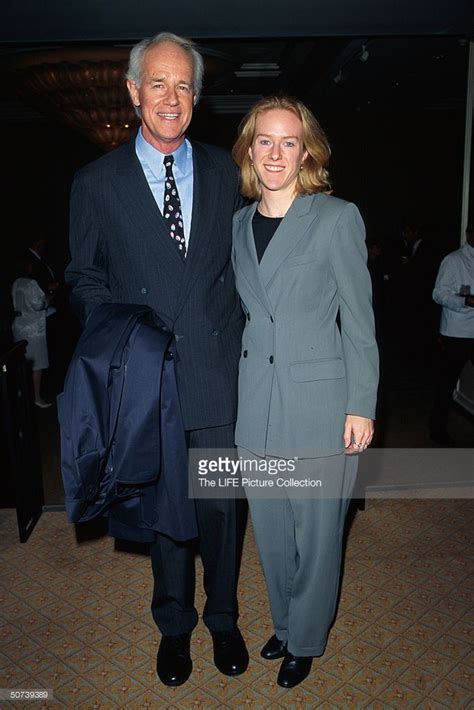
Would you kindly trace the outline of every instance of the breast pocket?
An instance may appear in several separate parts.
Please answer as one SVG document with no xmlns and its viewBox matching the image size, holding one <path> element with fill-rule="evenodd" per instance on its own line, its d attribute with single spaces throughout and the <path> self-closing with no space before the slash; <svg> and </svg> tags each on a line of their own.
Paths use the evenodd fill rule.
<svg viewBox="0 0 474 710">
<path fill-rule="evenodd" d="M 290 370 L 293 381 L 298 382 L 307 382 L 328 379 L 339 379 L 345 377 L 345 367 L 341 358 L 325 358 L 316 360 L 308 361 L 294 362 L 290 363 Z"/>
<path fill-rule="evenodd" d="M 321 259 L 321 253 L 318 249 L 318 251 L 314 251 L 308 252 L 291 257 L 287 258 L 284 265 L 289 268 L 293 267 L 312 263 Z"/>
</svg>

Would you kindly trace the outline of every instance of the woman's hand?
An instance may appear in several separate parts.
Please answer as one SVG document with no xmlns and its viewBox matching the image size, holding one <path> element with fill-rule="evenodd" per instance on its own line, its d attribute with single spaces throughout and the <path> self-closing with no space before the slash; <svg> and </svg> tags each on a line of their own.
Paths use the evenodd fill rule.
<svg viewBox="0 0 474 710">
<path fill-rule="evenodd" d="M 355 415 L 346 415 L 344 435 L 345 452 L 349 454 L 355 454 L 360 453 L 366 449 L 370 444 L 372 440 L 374 432 L 374 423 L 372 419 Z"/>
</svg>

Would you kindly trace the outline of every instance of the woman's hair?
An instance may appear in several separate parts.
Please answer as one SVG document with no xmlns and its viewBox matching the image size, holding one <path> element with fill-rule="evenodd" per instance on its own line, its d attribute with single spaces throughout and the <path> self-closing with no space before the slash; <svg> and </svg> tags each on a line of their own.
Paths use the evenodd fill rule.
<svg viewBox="0 0 474 710">
<path fill-rule="evenodd" d="M 253 168 L 249 152 L 254 139 L 257 114 L 274 109 L 282 109 L 291 111 L 301 120 L 303 127 L 303 147 L 308 154 L 298 175 L 296 189 L 299 194 L 312 194 L 320 192 L 330 193 L 331 190 L 327 168 L 331 152 L 325 133 L 311 111 L 299 100 L 290 96 L 271 95 L 263 98 L 254 105 L 242 120 L 239 126 L 237 140 L 233 148 L 232 155 L 241 172 L 241 192 L 245 197 L 255 200 L 259 200 L 261 196 L 261 187 L 257 176 Z"/>
<path fill-rule="evenodd" d="M 169 42 L 175 43 L 191 56 L 193 64 L 193 90 L 195 97 L 195 103 L 197 103 L 201 93 L 203 81 L 204 68 L 204 64 L 202 56 L 197 50 L 196 45 L 193 41 L 168 32 L 162 32 L 151 38 L 145 38 L 131 49 L 128 70 L 126 76 L 127 80 L 133 81 L 139 89 L 142 78 L 144 57 L 147 50 L 162 43 Z"/>
</svg>

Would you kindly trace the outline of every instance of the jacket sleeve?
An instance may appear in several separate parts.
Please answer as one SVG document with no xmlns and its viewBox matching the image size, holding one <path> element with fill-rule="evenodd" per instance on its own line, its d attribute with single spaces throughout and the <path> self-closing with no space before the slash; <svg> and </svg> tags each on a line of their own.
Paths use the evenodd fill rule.
<svg viewBox="0 0 474 710">
<path fill-rule="evenodd" d="M 378 380 L 378 352 L 375 336 L 374 320 L 371 295 L 371 283 L 367 265 L 367 252 L 365 244 L 365 230 L 362 218 L 356 206 L 349 203 L 344 208 L 336 224 L 331 247 L 331 260 L 338 290 L 342 340 L 348 387 L 348 398 L 345 413 L 374 418 L 375 414 Z"/>
<path fill-rule="evenodd" d="M 71 304 L 82 322 L 86 320 L 92 309 L 100 303 L 111 302 L 111 295 L 109 287 L 105 252 L 97 212 L 96 199 L 92 192 L 87 176 L 82 173 L 77 173 L 72 187 L 70 203 L 70 241 L 71 261 L 66 270 L 65 275 L 66 282 L 71 286 Z"/>
</svg>

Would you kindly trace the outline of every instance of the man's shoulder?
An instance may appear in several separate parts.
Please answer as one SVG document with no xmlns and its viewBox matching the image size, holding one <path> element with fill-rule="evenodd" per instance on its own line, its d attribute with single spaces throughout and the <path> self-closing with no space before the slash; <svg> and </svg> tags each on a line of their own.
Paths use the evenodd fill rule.
<svg viewBox="0 0 474 710">
<path fill-rule="evenodd" d="M 451 252 L 444 257 L 441 264 L 445 266 L 453 265 L 460 260 L 462 260 L 463 254 L 463 246 Z"/>
<path fill-rule="evenodd" d="M 222 167 L 236 171 L 237 167 L 234 162 L 229 151 L 224 148 L 192 139 L 190 141 L 192 148 L 197 160 L 203 160 L 216 167 Z"/>
<path fill-rule="evenodd" d="M 134 139 L 108 153 L 83 166 L 76 174 L 76 177 L 85 178 L 92 178 L 107 174 L 130 161 L 134 154 L 134 149 L 135 142 Z"/>
</svg>

